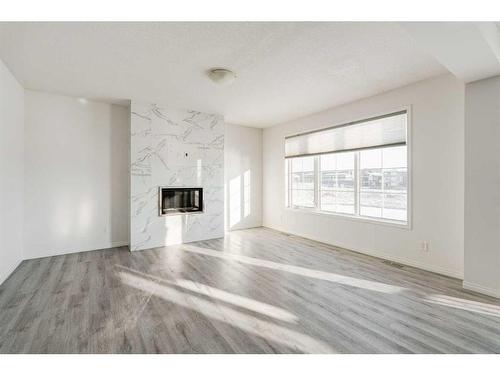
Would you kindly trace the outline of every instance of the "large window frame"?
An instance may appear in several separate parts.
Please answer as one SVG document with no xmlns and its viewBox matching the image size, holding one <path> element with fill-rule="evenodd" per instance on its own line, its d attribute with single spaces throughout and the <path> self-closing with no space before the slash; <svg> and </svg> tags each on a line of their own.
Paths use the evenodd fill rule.
<svg viewBox="0 0 500 375">
<path fill-rule="evenodd" d="M 313 207 L 307 207 L 293 204 L 292 199 L 292 173 L 291 165 L 293 158 L 285 159 L 285 174 L 286 186 L 285 203 L 286 209 L 314 214 L 339 217 L 357 221 L 368 222 L 394 226 L 406 229 L 411 229 L 412 207 L 412 179 L 411 156 L 411 114 L 410 107 L 403 107 L 407 114 L 406 168 L 407 174 L 406 205 L 406 221 L 378 217 L 364 216 L 360 214 L 361 209 L 360 205 L 361 187 L 360 151 L 345 151 L 345 153 L 354 153 L 354 213 L 349 213 L 321 210 L 321 175 L 320 171 L 321 155 L 315 155 L 306 156 L 314 159 L 314 203 Z M 398 147 L 389 145 L 376 148 L 380 149 Z M 382 166 L 381 170 L 389 169 Z M 327 153 L 322 155 L 328 155 Z M 342 153 L 343 151 L 337 153 Z"/>
</svg>

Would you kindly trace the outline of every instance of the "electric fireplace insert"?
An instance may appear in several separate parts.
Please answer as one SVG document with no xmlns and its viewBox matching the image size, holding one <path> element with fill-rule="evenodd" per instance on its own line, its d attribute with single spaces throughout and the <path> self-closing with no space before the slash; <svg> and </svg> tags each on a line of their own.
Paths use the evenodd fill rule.
<svg viewBox="0 0 500 375">
<path fill-rule="evenodd" d="M 159 187 L 159 215 L 161 216 L 170 214 L 189 213 L 199 213 L 203 212 L 203 188 L 185 187 Z"/>
</svg>

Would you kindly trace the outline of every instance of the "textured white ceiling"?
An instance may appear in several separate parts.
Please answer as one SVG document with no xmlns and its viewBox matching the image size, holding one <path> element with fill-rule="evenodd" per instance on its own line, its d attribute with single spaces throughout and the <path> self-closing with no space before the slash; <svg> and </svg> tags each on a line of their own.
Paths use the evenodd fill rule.
<svg viewBox="0 0 500 375">
<path fill-rule="evenodd" d="M 296 118 L 340 104 L 444 73 L 445 69 L 429 55 L 420 50 L 406 32 L 397 23 L 250 23 L 239 22 L 235 23 L 0 23 L 0 57 L 26 88 L 96 99 L 118 101 L 128 99 L 164 103 L 172 106 L 222 114 L 228 123 L 264 127 Z M 206 77 L 205 72 L 212 67 L 226 67 L 235 71 L 238 77 L 232 86 L 217 86 Z"/>
</svg>

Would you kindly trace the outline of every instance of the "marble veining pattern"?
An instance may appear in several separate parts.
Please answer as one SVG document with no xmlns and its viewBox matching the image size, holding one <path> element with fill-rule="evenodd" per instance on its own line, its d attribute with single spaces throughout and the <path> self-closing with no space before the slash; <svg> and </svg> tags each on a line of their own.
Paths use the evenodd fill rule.
<svg viewBox="0 0 500 375">
<path fill-rule="evenodd" d="M 157 105 L 132 102 L 131 112 L 130 219 L 130 250 L 137 250 L 220 237 L 224 236 L 224 190 L 223 186 L 224 144 L 224 122 L 220 116 L 189 110 L 174 109 Z M 203 187 L 205 208 L 204 213 L 186 215 L 158 216 L 158 186 Z"/>
</svg>

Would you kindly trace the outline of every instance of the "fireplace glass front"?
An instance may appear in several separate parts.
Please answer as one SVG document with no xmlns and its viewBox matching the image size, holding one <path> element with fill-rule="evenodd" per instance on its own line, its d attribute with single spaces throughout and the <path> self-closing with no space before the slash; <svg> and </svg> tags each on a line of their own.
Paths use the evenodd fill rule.
<svg viewBox="0 0 500 375">
<path fill-rule="evenodd" d="M 203 188 L 167 187 L 169 188 L 159 187 L 159 212 L 160 216 L 179 213 L 190 213 L 203 212 Z"/>
</svg>

